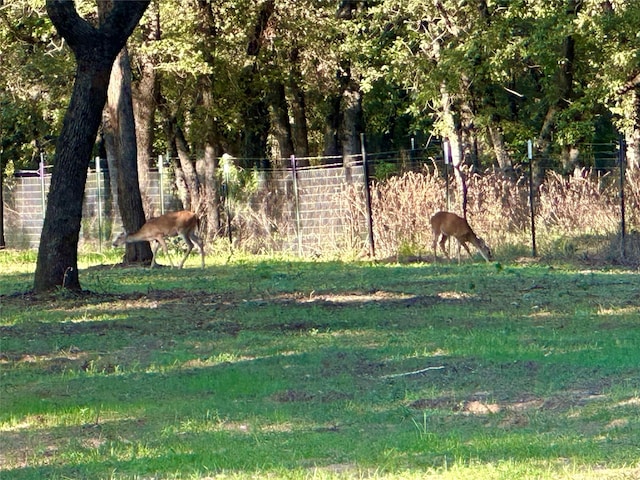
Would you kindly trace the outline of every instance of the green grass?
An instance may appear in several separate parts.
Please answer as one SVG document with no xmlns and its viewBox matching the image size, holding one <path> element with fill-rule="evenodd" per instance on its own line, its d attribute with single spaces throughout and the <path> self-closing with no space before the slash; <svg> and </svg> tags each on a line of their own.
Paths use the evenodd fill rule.
<svg viewBox="0 0 640 480">
<path fill-rule="evenodd" d="M 640 435 L 640 331 L 639 272 L 620 269 L 583 270 L 567 266 L 484 264 L 383 264 L 240 256 L 207 258 L 207 269 L 201 271 L 192 257 L 184 270 L 118 268 L 116 254 L 82 258 L 81 282 L 87 293 L 77 295 L 61 292 L 37 297 L 29 294 L 36 254 L 0 251 L 0 479 L 245 478 L 304 479 L 308 478 L 569 479 L 634 478 L 640 475 L 639 455 Z"/>
</svg>

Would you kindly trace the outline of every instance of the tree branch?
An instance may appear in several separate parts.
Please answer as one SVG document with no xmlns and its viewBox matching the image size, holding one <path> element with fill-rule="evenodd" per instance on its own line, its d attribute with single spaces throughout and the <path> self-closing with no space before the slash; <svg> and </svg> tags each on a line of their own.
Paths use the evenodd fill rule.
<svg viewBox="0 0 640 480">
<path fill-rule="evenodd" d="M 95 28 L 78 14 L 73 0 L 46 0 L 46 7 L 48 15 L 61 36 L 65 39 L 76 56 L 82 56 L 83 52 L 91 52 L 96 46 L 108 52 L 108 56 L 113 57 L 123 48 L 151 0 L 113 0 L 113 7 L 99 27 Z"/>
<path fill-rule="evenodd" d="M 64 38 L 75 54 L 76 48 L 88 39 L 96 34 L 95 28 L 93 27 L 77 13 L 73 0 L 46 0 L 46 8 L 48 15 L 59 34 Z"/>
<path fill-rule="evenodd" d="M 620 96 L 625 94 L 632 90 L 637 89 L 640 85 L 640 73 L 638 73 L 617 90 L 616 94 Z"/>
<path fill-rule="evenodd" d="M 152 0 L 113 0 L 113 7 L 106 17 L 104 23 L 100 25 L 99 31 L 104 34 L 108 41 L 118 41 L 124 37 L 124 41 L 117 50 L 119 52 L 124 46 L 127 40 L 139 22 L 141 17 Z"/>
</svg>

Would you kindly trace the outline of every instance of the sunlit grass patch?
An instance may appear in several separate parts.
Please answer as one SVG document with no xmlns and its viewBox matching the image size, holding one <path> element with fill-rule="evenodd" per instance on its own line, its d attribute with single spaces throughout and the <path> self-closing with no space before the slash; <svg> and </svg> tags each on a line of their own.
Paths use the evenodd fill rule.
<svg viewBox="0 0 640 480">
<path fill-rule="evenodd" d="M 81 272 L 89 293 L 78 296 L 1 296 L 0 344 L 2 472 L 17 478 L 195 478 L 336 478 L 540 479 L 609 478 L 637 472 L 639 361 L 636 315 L 637 273 L 520 265 L 388 264 L 280 260 L 246 257 L 234 260 L 208 258 L 206 271 L 90 268 Z M 1 278 L 0 292 L 11 289 Z"/>
</svg>

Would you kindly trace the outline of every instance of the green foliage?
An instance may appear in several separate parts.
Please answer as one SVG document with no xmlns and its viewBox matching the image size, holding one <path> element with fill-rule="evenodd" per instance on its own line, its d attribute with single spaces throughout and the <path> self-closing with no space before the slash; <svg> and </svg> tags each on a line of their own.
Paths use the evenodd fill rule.
<svg viewBox="0 0 640 480">
<path fill-rule="evenodd" d="M 637 2 L 548 2 L 540 1 L 487 2 L 485 11 L 474 4 L 455 1 L 384 0 L 376 2 L 356 2 L 350 16 L 337 16 L 335 2 L 277 0 L 258 55 L 247 54 L 262 2 L 227 0 L 220 2 L 186 2 L 163 0 L 147 11 L 144 23 L 159 18 L 161 37 L 152 41 L 144 28 L 138 29 L 129 43 L 134 69 L 143 56 L 150 56 L 160 77 L 164 114 L 177 118 L 195 155 L 200 156 L 205 138 L 233 154 L 239 151 L 244 132 L 247 103 L 255 100 L 249 90 L 267 98 L 274 81 L 285 83 L 291 107 L 293 81 L 304 94 L 312 155 L 321 154 L 329 116 L 349 81 L 362 91 L 367 134 L 398 148 L 406 146 L 412 133 L 426 131 L 448 136 L 453 123 L 443 118 L 446 103 L 459 122 L 461 116 L 471 116 L 482 158 L 493 159 L 489 127 L 503 133 L 507 151 L 515 151 L 526 139 L 538 137 L 553 107 L 560 107 L 552 126 L 554 140 L 563 146 L 586 141 L 602 141 L 601 132 L 610 132 L 612 123 L 629 134 L 636 126 L 633 96 L 617 92 L 639 73 L 639 41 L 637 34 L 640 12 Z M 44 151 L 50 155 L 68 95 L 74 62 L 47 19 L 43 0 L 17 0 L 6 3 L 0 12 L 0 55 L 3 71 L 0 82 L 2 161 L 12 160 L 21 168 Z M 571 65 L 572 82 L 568 91 L 559 73 L 567 62 L 562 49 L 569 37 L 575 42 L 575 57 Z M 95 20 L 95 2 L 87 0 L 78 3 L 82 14 Z M 167 152 L 165 141 L 156 139 L 158 154 Z M 607 128 L 594 128 L 599 123 L 608 123 Z"/>
<path fill-rule="evenodd" d="M 65 51 L 61 40 L 56 34 L 44 10 L 44 1 L 14 0 L 1 7 L 0 12 L 0 108 L 0 163 L 2 171 L 8 161 L 13 161 L 17 168 L 33 168 L 40 159 L 40 152 L 52 157 L 56 129 L 60 126 L 70 87 L 69 79 L 72 75 L 70 55 Z"/>
</svg>

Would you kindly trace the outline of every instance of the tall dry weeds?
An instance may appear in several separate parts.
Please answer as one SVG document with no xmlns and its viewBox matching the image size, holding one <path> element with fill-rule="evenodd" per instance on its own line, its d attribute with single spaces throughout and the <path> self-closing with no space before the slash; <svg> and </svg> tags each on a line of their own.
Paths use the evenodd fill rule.
<svg viewBox="0 0 640 480">
<path fill-rule="evenodd" d="M 620 204 L 618 183 L 610 176 L 602 176 L 591 170 L 582 170 L 567 178 L 553 172 L 549 173 L 534 195 L 536 242 L 547 250 L 558 246 L 558 239 L 572 239 L 571 253 L 580 253 L 579 239 L 591 236 L 601 256 L 611 257 L 611 246 L 603 243 L 603 238 L 614 237 L 620 231 Z M 433 213 L 446 208 L 445 182 L 438 172 L 425 171 L 421 173 L 410 172 L 383 182 L 375 182 L 372 187 L 374 226 L 377 252 L 380 257 L 393 256 L 408 248 L 414 248 L 417 253 L 428 252 L 432 241 L 429 219 Z M 498 251 L 515 246 L 528 246 L 532 243 L 528 179 L 523 176 L 514 180 L 498 172 L 487 172 L 481 175 L 463 171 L 468 188 L 467 203 L 467 218 L 474 231 L 485 239 L 493 249 Z M 638 228 L 640 198 L 640 173 L 634 171 L 627 181 L 627 227 L 630 232 Z M 450 210 L 462 215 L 462 202 L 458 188 L 450 186 Z M 628 257 L 634 258 L 634 236 L 629 235 Z M 589 254 L 593 254 L 593 245 L 589 245 Z M 612 241 L 615 251 L 615 237 Z"/>
<path fill-rule="evenodd" d="M 432 214 L 444 205 L 446 196 L 444 180 L 435 172 L 425 171 L 421 173 L 408 172 L 381 182 L 373 182 L 371 189 L 371 205 L 373 216 L 374 235 L 377 255 L 384 257 L 395 255 L 402 249 L 416 250 L 430 242 L 431 234 L 429 220 Z"/>
<path fill-rule="evenodd" d="M 604 235 L 616 232 L 620 225 L 619 214 L 618 188 L 615 181 L 609 176 L 600 177 L 590 170 L 582 169 L 568 177 L 564 177 L 554 172 L 548 174 L 546 180 L 540 187 L 537 212 L 540 228 L 546 230 L 551 234 L 570 235 L 589 234 Z"/>
<path fill-rule="evenodd" d="M 599 255 L 604 258 L 616 258 L 619 241 L 617 237 L 620 230 L 620 196 L 618 179 L 611 175 L 601 175 L 591 170 L 580 170 L 567 178 L 551 171 L 534 193 L 536 240 L 543 253 L 559 249 L 561 254 Z M 425 168 L 422 172 L 409 172 L 371 183 L 371 204 L 375 245 L 377 258 L 393 257 L 403 253 L 428 257 L 431 251 L 432 236 L 429 219 L 437 210 L 446 210 L 446 182 L 439 171 Z M 497 171 L 479 174 L 464 170 L 467 186 L 467 219 L 476 233 L 484 238 L 497 254 L 526 249 L 532 244 L 528 179 L 525 175 L 514 180 Z M 291 211 L 292 201 L 264 194 L 260 201 L 254 201 L 235 219 L 238 235 L 250 250 L 255 251 L 275 250 L 292 244 L 295 234 L 295 216 Z M 337 247 L 363 253 L 367 251 L 367 217 L 362 186 L 346 184 L 340 193 L 340 212 L 323 212 L 327 215 L 341 215 L 343 232 L 332 231 L 326 250 L 334 254 Z M 628 250 L 631 261 L 640 259 L 640 247 L 635 232 L 640 226 L 640 170 L 627 174 L 626 187 Z M 462 215 L 459 188 L 449 185 L 450 210 Z"/>
</svg>

